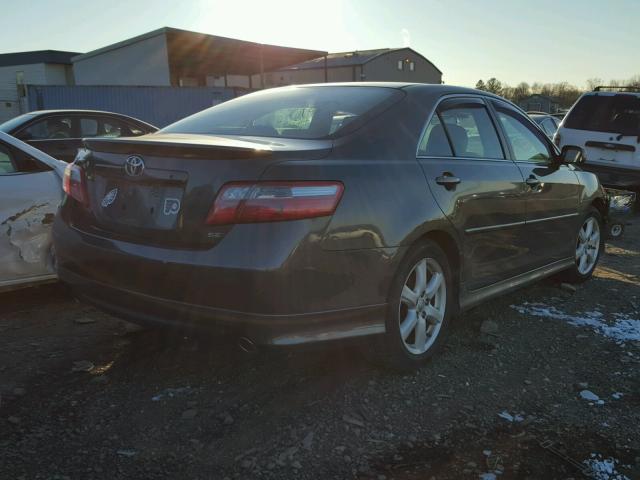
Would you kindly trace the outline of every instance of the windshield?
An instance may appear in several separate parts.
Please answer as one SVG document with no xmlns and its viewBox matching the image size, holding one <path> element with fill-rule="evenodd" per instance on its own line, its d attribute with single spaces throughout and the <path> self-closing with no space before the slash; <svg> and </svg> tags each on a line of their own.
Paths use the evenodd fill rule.
<svg viewBox="0 0 640 480">
<path fill-rule="evenodd" d="M 213 107 L 179 121 L 161 130 L 164 133 L 184 133 L 241 135 L 306 139 L 321 139 L 338 135 L 349 125 L 353 126 L 360 125 L 365 118 L 384 105 L 401 97 L 402 93 L 396 89 L 381 87 L 293 87 L 269 90 L 248 95 Z"/>
<path fill-rule="evenodd" d="M 21 125 L 31 118 L 33 118 L 33 114 L 24 114 L 9 120 L 1 124 L 0 125 L 0 131 L 7 133 L 11 133 L 14 129 Z"/>
<path fill-rule="evenodd" d="M 640 97 L 626 94 L 616 95 L 588 95 L 581 98 L 564 121 L 567 128 L 585 130 L 607 132 L 628 135 L 640 135 Z"/>
</svg>

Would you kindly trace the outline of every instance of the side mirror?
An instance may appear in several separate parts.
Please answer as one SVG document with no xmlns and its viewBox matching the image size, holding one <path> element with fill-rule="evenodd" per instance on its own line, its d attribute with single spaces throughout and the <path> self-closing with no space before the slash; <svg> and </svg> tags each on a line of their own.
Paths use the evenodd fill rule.
<svg viewBox="0 0 640 480">
<path fill-rule="evenodd" d="M 579 147 L 573 146 L 564 146 L 561 151 L 560 158 L 561 163 L 566 164 L 578 164 L 583 163 L 585 159 L 583 149 Z"/>
</svg>

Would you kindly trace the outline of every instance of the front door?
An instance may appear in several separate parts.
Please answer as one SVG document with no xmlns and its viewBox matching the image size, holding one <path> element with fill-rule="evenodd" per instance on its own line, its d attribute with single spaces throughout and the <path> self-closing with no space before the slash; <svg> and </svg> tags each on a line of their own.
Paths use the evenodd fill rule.
<svg viewBox="0 0 640 480">
<path fill-rule="evenodd" d="M 530 240 L 530 268 L 540 267 L 572 256 L 575 249 L 575 239 L 581 220 L 577 214 L 582 188 L 571 166 L 563 165 L 558 162 L 552 146 L 543 133 L 521 113 L 507 103 L 495 100 L 493 103 L 498 119 L 508 143 L 512 157 L 520 169 L 526 185 L 526 227 L 527 235 Z"/>
<path fill-rule="evenodd" d="M 62 196 L 60 178 L 52 169 L 14 148 L 0 142 L 0 289 L 32 279 L 36 280 L 54 276 L 51 259 L 51 230 L 53 219 Z"/>
<path fill-rule="evenodd" d="M 418 159 L 437 203 L 455 227 L 463 240 L 463 261 L 462 280 L 467 290 L 475 290 L 512 277 L 525 271 L 526 261 L 526 240 L 524 232 L 525 216 L 525 192 L 523 179 L 519 169 L 505 154 L 486 105 L 480 97 L 451 98 L 441 102 L 428 124 L 419 146 Z"/>
</svg>

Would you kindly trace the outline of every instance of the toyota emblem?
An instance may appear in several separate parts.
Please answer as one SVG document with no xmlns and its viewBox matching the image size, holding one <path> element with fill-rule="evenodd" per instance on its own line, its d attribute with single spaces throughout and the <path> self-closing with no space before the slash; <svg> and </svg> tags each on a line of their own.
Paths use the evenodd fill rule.
<svg viewBox="0 0 640 480">
<path fill-rule="evenodd" d="M 126 174 L 130 176 L 140 176 L 144 172 L 145 166 L 143 159 L 139 156 L 133 155 L 134 156 L 129 156 L 126 160 L 124 167 Z"/>
</svg>

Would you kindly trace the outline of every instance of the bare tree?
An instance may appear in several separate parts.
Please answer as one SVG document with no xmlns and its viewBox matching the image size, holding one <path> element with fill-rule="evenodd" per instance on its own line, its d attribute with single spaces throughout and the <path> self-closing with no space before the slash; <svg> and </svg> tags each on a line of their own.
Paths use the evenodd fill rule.
<svg viewBox="0 0 640 480">
<path fill-rule="evenodd" d="M 627 80 L 626 85 L 627 86 L 640 88 L 640 75 L 636 75 Z"/>
<path fill-rule="evenodd" d="M 482 79 L 481 79 L 476 83 L 475 87 L 478 91 L 479 90 L 485 91 L 486 90 L 486 86 Z"/>
<path fill-rule="evenodd" d="M 587 85 L 587 90 L 591 91 L 595 90 L 596 86 L 603 85 L 603 82 L 601 78 L 595 77 L 596 78 L 591 78 L 587 79 L 586 83 Z"/>
<path fill-rule="evenodd" d="M 524 82 L 520 82 L 515 88 L 514 86 L 510 99 L 517 103 L 531 94 L 531 89 L 528 83 Z"/>
<path fill-rule="evenodd" d="M 486 83 L 486 91 L 493 93 L 497 95 L 502 95 L 502 83 L 494 77 L 491 77 Z"/>
</svg>

